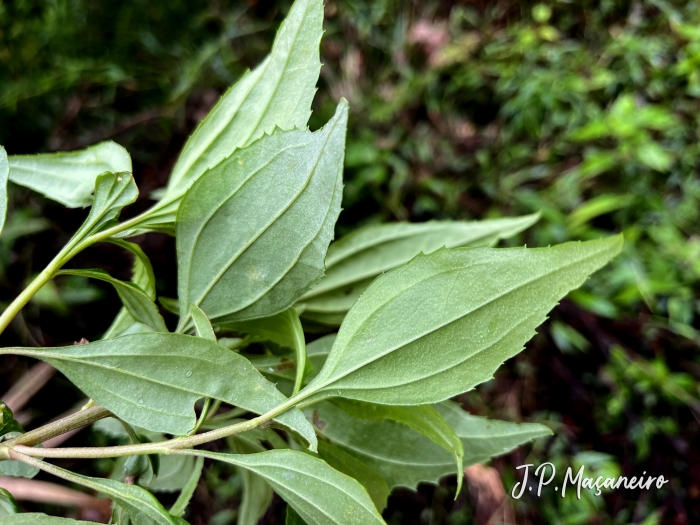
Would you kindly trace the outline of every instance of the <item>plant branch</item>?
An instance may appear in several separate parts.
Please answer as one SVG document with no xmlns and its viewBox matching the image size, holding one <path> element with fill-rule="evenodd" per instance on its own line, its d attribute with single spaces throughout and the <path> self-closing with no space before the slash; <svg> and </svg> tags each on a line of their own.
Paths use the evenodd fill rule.
<svg viewBox="0 0 700 525">
<path fill-rule="evenodd" d="M 170 454 L 179 449 L 189 448 L 256 428 L 297 404 L 297 403 L 307 395 L 302 394 L 289 399 L 284 403 L 264 414 L 248 420 L 200 434 L 153 443 L 146 443 L 108 447 L 81 447 L 48 449 L 44 448 L 34 448 L 12 440 L 0 446 L 0 457 L 19 459 L 12 456 L 16 452 L 24 456 L 46 458 L 77 458 L 82 459 L 105 458 L 150 454 Z M 28 434 L 25 434 L 14 439 L 20 439 Z M 108 411 L 106 415 L 111 415 Z"/>
<path fill-rule="evenodd" d="M 54 422 L 50 423 L 31 431 L 27 432 L 0 445 L 0 449 L 5 448 L 11 448 L 15 446 L 25 446 L 30 447 L 46 441 L 52 438 L 90 424 L 103 418 L 111 416 L 111 412 L 98 405 L 92 405 L 91 407 L 77 412 Z"/>
</svg>

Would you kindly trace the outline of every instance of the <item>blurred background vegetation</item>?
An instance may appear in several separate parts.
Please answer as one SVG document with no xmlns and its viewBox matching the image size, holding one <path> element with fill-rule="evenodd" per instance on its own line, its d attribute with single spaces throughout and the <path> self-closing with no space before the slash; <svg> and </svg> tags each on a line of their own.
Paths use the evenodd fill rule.
<svg viewBox="0 0 700 525">
<path fill-rule="evenodd" d="M 694 1 L 636 0 L 527 1 L 327 0 L 322 72 L 310 127 L 323 125 L 341 95 L 351 102 L 343 209 L 336 233 L 340 236 L 360 224 L 382 221 L 479 218 L 542 212 L 540 223 L 511 243 L 538 246 L 625 232 L 625 253 L 557 308 L 524 353 L 506 363 L 494 380 L 459 399 L 470 412 L 512 420 L 545 422 L 557 435 L 493 461 L 507 492 L 517 480 L 515 465 L 553 461 L 560 470 L 585 463 L 589 474 L 662 475 L 673 480 L 661 490 L 612 492 L 564 499 L 552 491 L 510 502 L 517 523 L 609 524 L 700 523 L 700 177 L 700 4 Z M 84 0 L 0 0 L 0 141 L 10 154 L 77 149 L 102 140 L 113 139 L 129 149 L 142 196 L 134 210 L 148 206 L 148 193 L 163 185 L 188 134 L 230 84 L 263 58 L 290 3 L 265 0 L 127 0 L 103 2 Z M 99 338 L 120 306 L 108 288 L 65 276 L 43 289 L 5 336 L 3 344 L 54 345 Z M 86 212 L 66 209 L 23 188 L 13 187 L 8 225 L 0 238 L 0 300 L 6 305 L 34 273 L 40 271 L 81 222 Z M 384 517 L 392 524 L 473 524 L 476 505 L 467 490 L 454 502 L 455 481 L 447 477 L 440 486 L 394 492 Z M 241 486 L 236 472 L 210 467 L 195 496 L 192 523 L 234 524 Z M 25 415 L 33 427 L 78 401 L 81 396 L 58 378 L 36 395 Z M 137 239 L 154 262 L 160 295 L 175 296 L 174 242 L 157 234 Z M 82 254 L 76 264 L 101 267 L 126 279 L 130 260 L 116 248 L 100 246 Z M 10 385 L 30 366 L 24 359 L 4 361 L 0 371 L 2 384 Z M 276 524 L 283 507 L 277 500 L 263 522 Z M 109 463 L 68 466 L 105 474 Z M 104 438 L 85 434 L 74 439 L 94 443 Z"/>
</svg>

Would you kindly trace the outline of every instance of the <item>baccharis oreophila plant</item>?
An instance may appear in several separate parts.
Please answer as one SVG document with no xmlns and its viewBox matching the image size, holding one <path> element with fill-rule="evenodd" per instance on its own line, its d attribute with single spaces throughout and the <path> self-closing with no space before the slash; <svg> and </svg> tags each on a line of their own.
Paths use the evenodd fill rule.
<svg viewBox="0 0 700 525">
<path fill-rule="evenodd" d="M 460 487 L 463 468 L 551 432 L 543 425 L 491 421 L 469 415 L 449 399 L 487 381 L 502 362 L 518 353 L 557 302 L 620 251 L 622 237 L 533 249 L 488 247 L 533 225 L 536 215 L 480 221 L 380 224 L 362 229 L 331 243 L 340 209 L 348 103 L 341 99 L 331 120 L 314 133 L 306 127 L 320 69 L 319 50 L 323 21 L 322 0 L 297 0 L 278 33 L 269 57 L 242 78 L 222 98 L 189 139 L 159 200 L 149 211 L 120 223 L 121 210 L 138 196 L 127 151 L 113 143 L 103 143 L 75 153 L 10 157 L 0 150 L 0 180 L 25 185 L 71 207 L 91 206 L 85 222 L 68 243 L 0 317 L 1 331 L 44 284 L 62 273 L 97 279 L 111 283 L 124 306 L 100 341 L 57 348 L 3 348 L 0 352 L 37 358 L 53 365 L 90 398 L 84 410 L 24 434 L 6 408 L 3 413 L 0 473 L 31 476 L 42 470 L 109 496 L 114 501 L 114 523 L 181 525 L 206 457 L 241 468 L 245 487 L 238 523 L 256 524 L 276 491 L 289 505 L 289 517 L 311 525 L 384 523 L 380 515 L 392 488 L 433 481 L 456 470 Z M 143 251 L 126 238 L 153 230 L 177 236 L 178 299 L 157 298 L 153 268 Z M 74 255 L 98 242 L 112 242 L 134 254 L 132 281 L 124 282 L 101 270 L 68 268 Z M 39 443 L 90 423 L 131 443 L 99 448 L 40 448 Z M 60 468 L 38 458 L 106 458 L 125 458 L 119 465 L 123 480 L 90 478 Z M 159 490 L 158 473 L 167 466 L 180 472 L 177 503 L 166 510 L 152 493 Z M 67 523 L 72 520 L 25 514 L 0 518 L 0 523 L 21 523 Z M 175 332 L 169 332 L 158 304 L 180 316 Z M 264 342 L 267 355 L 247 353 L 251 342 Z M 304 329 L 329 333 L 306 345 Z M 220 439 L 219 454 L 195 448 Z M 3 190 L 2 217 L 6 214 L 7 194 Z"/>
</svg>

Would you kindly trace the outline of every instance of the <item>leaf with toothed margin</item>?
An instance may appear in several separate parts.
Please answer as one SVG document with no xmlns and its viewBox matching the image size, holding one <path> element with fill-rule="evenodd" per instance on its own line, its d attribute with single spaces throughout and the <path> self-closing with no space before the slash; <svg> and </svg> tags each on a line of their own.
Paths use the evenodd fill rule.
<svg viewBox="0 0 700 525">
<path fill-rule="evenodd" d="M 329 247 L 326 259 L 326 274 L 321 281 L 302 297 L 299 302 L 304 320 L 331 326 L 338 326 L 350 308 L 366 289 L 374 278 L 383 273 L 407 262 L 420 253 L 430 253 L 442 247 L 450 248 L 468 246 L 493 245 L 501 239 L 509 238 L 529 227 L 539 219 L 539 213 L 527 216 L 476 221 L 433 221 L 422 223 L 397 223 L 370 225 L 355 231 L 332 243 Z"/>
<path fill-rule="evenodd" d="M 88 396 L 126 422 L 153 431 L 185 436 L 195 425 L 194 402 L 203 397 L 217 399 L 262 415 L 286 402 L 287 398 L 281 393 L 254 368 L 247 359 L 211 341 L 198 337 L 168 333 L 143 333 L 95 342 L 84 345 L 54 348 L 6 348 L 0 352 L 31 356 L 49 363 L 61 371 Z M 292 408 L 276 417 L 275 421 L 300 434 L 315 451 L 316 437 L 313 429 L 299 410 Z"/>
<path fill-rule="evenodd" d="M 491 378 L 494 371 L 507 359 L 520 352 L 553 307 L 570 291 L 578 287 L 594 272 L 603 266 L 621 250 L 624 239 L 620 235 L 602 240 L 567 243 L 549 248 L 527 249 L 460 248 L 440 250 L 428 255 L 419 255 L 410 262 L 377 278 L 348 313 L 322 370 L 302 392 L 307 398 L 342 397 L 382 404 L 411 405 L 435 403 L 466 391 Z"/>
<path fill-rule="evenodd" d="M 219 101 L 187 141 L 173 170 L 167 187 L 160 201 L 143 224 L 148 228 L 162 228 L 174 222 L 178 206 L 187 189 L 209 169 L 217 165 L 236 151 L 254 142 L 265 134 L 270 134 L 277 128 L 284 130 L 305 129 L 311 113 L 311 107 L 321 66 L 319 48 L 323 30 L 324 9 L 322 0 L 296 0 L 279 29 L 270 54 L 258 67 L 244 75 Z"/>
<path fill-rule="evenodd" d="M 383 477 L 390 487 L 403 486 L 414 489 L 422 482 L 437 482 L 442 476 L 454 474 L 454 459 L 449 452 L 424 435 L 403 424 L 387 420 L 368 420 L 354 417 L 330 402 L 324 401 L 304 409 L 320 435 Z M 464 465 L 469 466 L 508 452 L 516 447 L 534 439 L 552 434 L 550 429 L 542 425 L 531 423 L 517 424 L 504 421 L 492 420 L 468 414 L 455 403 L 443 402 L 433 406 L 454 429 L 462 442 L 464 449 Z"/>
<path fill-rule="evenodd" d="M 335 116 L 317 132 L 277 131 L 240 150 L 197 180 L 187 193 L 179 209 L 177 221 L 178 293 L 181 318 L 179 332 L 191 325 L 190 305 L 194 303 L 216 324 L 269 316 L 287 309 L 323 275 L 326 250 L 333 236 L 334 225 L 339 213 L 342 194 L 342 171 L 348 107 L 344 100 L 339 103 Z"/>
</svg>

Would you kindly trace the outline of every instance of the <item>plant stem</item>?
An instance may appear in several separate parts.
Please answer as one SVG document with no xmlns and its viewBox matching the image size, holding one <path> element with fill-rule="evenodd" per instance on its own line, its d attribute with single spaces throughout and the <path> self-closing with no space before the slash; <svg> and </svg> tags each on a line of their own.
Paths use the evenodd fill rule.
<svg viewBox="0 0 700 525">
<path fill-rule="evenodd" d="M 266 413 L 258 417 L 204 433 L 185 437 L 181 437 L 155 443 L 147 443 L 108 447 L 84 447 L 47 449 L 41 448 L 33 448 L 9 441 L 5 444 L 0 445 L 0 457 L 11 457 L 12 453 L 11 447 L 17 446 L 13 449 L 26 456 L 52 458 L 78 458 L 82 459 L 105 458 L 150 454 L 170 454 L 173 450 L 189 448 L 232 435 L 254 429 L 297 404 L 305 395 L 293 397 Z M 26 434 L 15 439 L 26 436 Z"/>
<path fill-rule="evenodd" d="M 111 412 L 98 405 L 93 405 L 90 407 L 80 411 L 54 422 L 45 425 L 37 429 L 27 432 L 0 445 L 0 448 L 11 448 L 15 446 L 24 446 L 31 447 L 57 436 L 90 424 L 106 417 L 112 416 Z"/>
<path fill-rule="evenodd" d="M 5 310 L 0 317 L 0 334 L 6 329 L 9 324 L 19 312 L 46 283 L 50 281 L 63 266 L 73 257 L 89 246 L 108 238 L 131 227 L 141 221 L 144 213 L 127 221 L 118 224 L 108 229 L 98 232 L 86 238 L 79 242 L 72 241 L 65 245 L 62 249 L 46 267 L 42 272 L 38 274 L 35 278 Z"/>
</svg>

